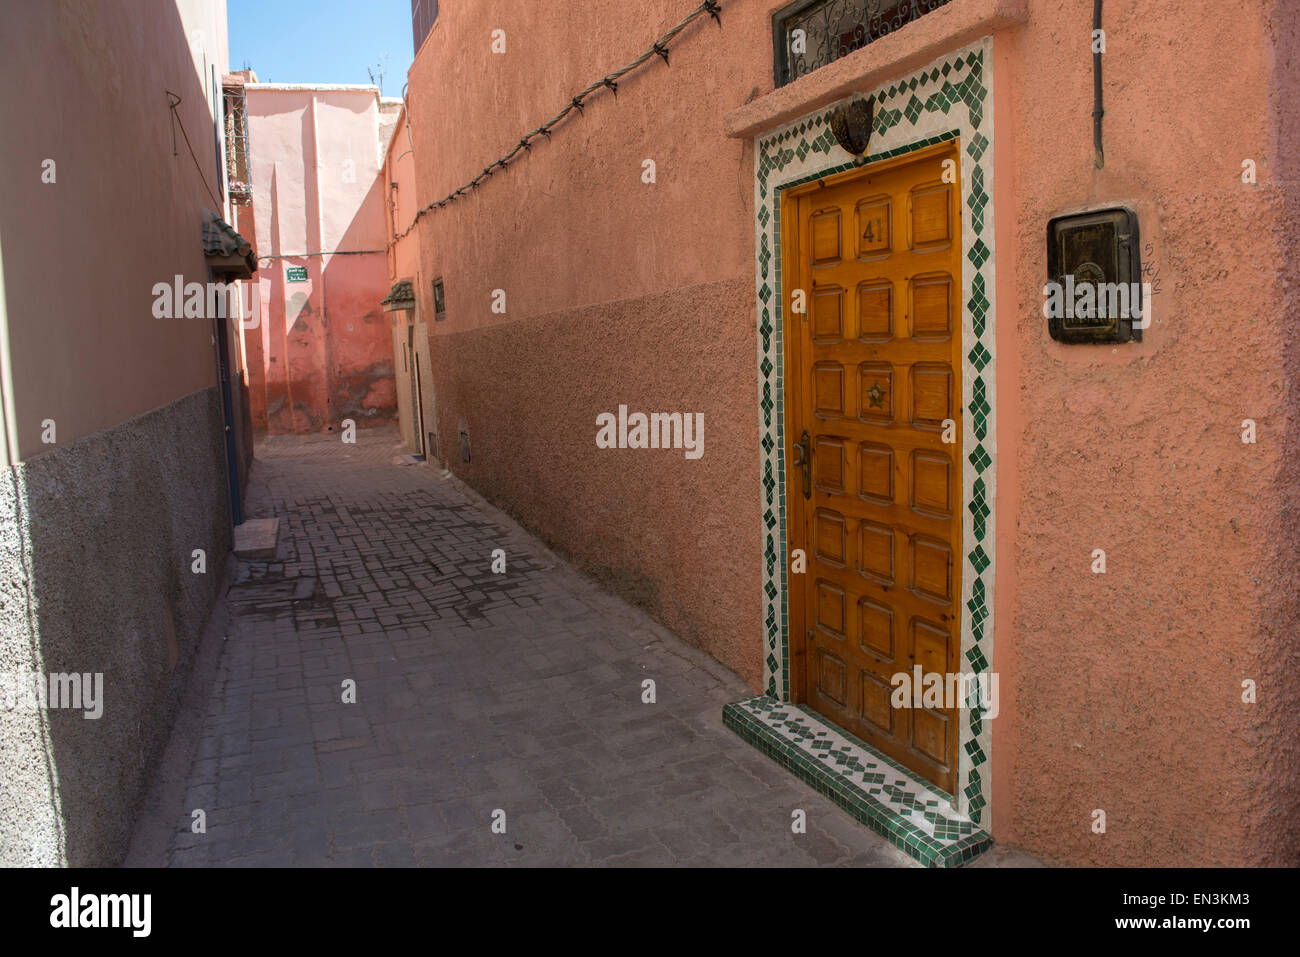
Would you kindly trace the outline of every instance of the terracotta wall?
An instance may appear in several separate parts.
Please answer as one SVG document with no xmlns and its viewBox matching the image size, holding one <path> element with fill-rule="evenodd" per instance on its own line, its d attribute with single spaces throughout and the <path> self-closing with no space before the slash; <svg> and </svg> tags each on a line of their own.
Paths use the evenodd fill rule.
<svg viewBox="0 0 1300 957">
<path fill-rule="evenodd" d="M 256 246 L 259 257 L 260 328 L 246 333 L 253 420 L 273 433 L 337 430 L 346 418 L 362 426 L 395 421 L 396 405 L 388 321 L 379 304 L 388 291 L 377 100 L 374 89 L 248 84 L 246 88 Z M 306 268 L 306 281 L 289 281 L 290 268 Z"/>
<path fill-rule="evenodd" d="M 1295 862 L 1297 789 L 1296 692 L 1282 670 L 1295 655 L 1297 625 L 1297 336 L 1288 318 L 1295 301 L 1294 84 L 1285 65 L 1295 54 L 1297 13 L 1271 0 L 1203 10 L 1191 27 L 1185 2 L 1107 7 L 1105 169 L 1093 169 L 1091 4 L 1085 0 L 959 0 L 949 21 L 939 11 L 910 26 L 918 46 L 893 72 L 899 75 L 979 35 L 942 32 L 960 16 L 994 31 L 998 312 L 998 468 L 995 667 L 1001 674 L 1001 714 L 993 723 L 993 834 L 1053 860 L 1100 865 Z M 752 138 L 728 138 L 723 117 L 772 91 L 772 0 L 725 3 L 723 30 L 705 19 L 672 43 L 671 68 L 657 63 L 623 82 L 472 194 L 426 216 L 419 231 L 422 305 L 434 276 L 445 278 L 448 320 L 431 328 L 441 438 L 449 466 L 610 586 L 759 686 L 761 655 Z M 409 99 L 421 206 L 466 183 L 592 80 L 632 59 L 695 4 L 665 0 L 637 5 L 556 0 L 543 17 L 528 3 L 446 4 L 411 70 Z M 1064 211 L 1122 203 L 1135 207 L 1160 282 L 1155 325 L 1140 346 L 1067 348 L 1050 341 L 1042 314 L 1046 220 Z M 703 411 L 707 453 L 694 462 L 673 451 L 597 450 L 595 416 L 624 404 L 640 411 Z M 838 96 L 884 82 L 892 71 L 867 49 L 857 53 Z M 1243 446 L 1239 424 L 1248 416 L 1260 423 L 1261 442 Z M 1241 183 L 1242 159 L 1258 160 L 1259 185 Z M 1260 704 L 1241 703 L 1244 678 L 1260 682 Z M 1092 549 L 1106 549 L 1108 574 L 1090 573 Z M 491 53 L 491 30 L 506 30 L 507 53 Z M 1092 811 L 1107 811 L 1108 833 L 1092 833 Z M 658 183 L 641 182 L 645 158 L 656 160 Z M 490 311 L 495 289 L 508 295 L 505 315 Z M 798 105 L 799 82 L 776 97 Z M 470 462 L 458 456 L 462 432 L 469 436 Z"/>
<path fill-rule="evenodd" d="M 447 320 L 430 326 L 440 441 L 447 464 L 602 580 L 755 683 L 759 682 L 758 528 L 755 362 L 752 239 L 752 146 L 721 136 L 721 114 L 764 82 L 760 51 L 770 42 L 760 18 L 736 14 L 722 33 L 710 20 L 692 27 L 672 48 L 670 69 L 658 64 L 620 84 L 618 97 L 598 98 L 521 162 L 461 202 L 424 217 L 420 231 L 421 303 L 431 315 L 431 282 L 440 275 L 445 281 Z M 439 198 L 470 179 L 597 76 L 633 58 L 683 15 L 683 3 L 585 4 L 564 0 L 541 16 L 530 4 L 445 4 L 410 73 L 409 109 L 418 166 L 420 204 Z M 689 462 L 680 451 L 598 450 L 595 418 L 622 405 L 635 410 L 704 412 L 705 456 Z M 490 29 L 506 30 L 507 54 L 492 54 Z M 642 184 L 643 159 L 657 163 L 657 184 Z M 490 311 L 496 288 L 506 291 L 506 314 Z M 472 461 L 460 460 L 460 431 L 468 433 Z"/>
<path fill-rule="evenodd" d="M 1093 169 L 1091 51 L 1081 38 L 1091 25 L 1091 2 L 1031 2 L 1028 26 L 997 37 L 998 215 L 1010 244 L 999 249 L 999 535 L 1010 535 L 1010 548 L 1000 549 L 997 665 L 1014 697 L 1002 704 L 1013 720 L 995 728 L 994 835 L 1018 841 L 1055 860 L 1101 864 L 1297 863 L 1297 690 L 1285 667 L 1294 658 L 1297 638 L 1297 416 L 1294 211 L 1294 75 L 1297 11 L 1287 4 L 1198 5 L 1194 28 L 1185 3 L 1165 0 L 1135 8 L 1106 4 L 1104 170 Z M 1140 346 L 1066 347 L 1049 340 L 1041 314 L 1045 223 L 1063 211 L 1126 204 L 1139 212 L 1145 257 L 1159 279 L 1154 323 Z M 1242 704 L 1242 680 L 1260 683 L 1260 704 Z M 1108 832 L 1098 836 L 1088 827 L 1094 808 L 1107 811 Z M 1107 552 L 1107 574 L 1092 574 L 1090 554 L 1097 547 Z M 1258 422 L 1259 444 L 1242 444 L 1241 422 Z M 1258 185 L 1242 183 L 1242 160 L 1258 162 Z"/>
</svg>

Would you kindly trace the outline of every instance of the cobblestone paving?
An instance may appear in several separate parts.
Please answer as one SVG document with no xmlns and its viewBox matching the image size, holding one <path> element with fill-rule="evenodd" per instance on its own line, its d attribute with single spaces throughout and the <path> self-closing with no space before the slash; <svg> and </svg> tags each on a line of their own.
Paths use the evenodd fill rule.
<svg viewBox="0 0 1300 957">
<path fill-rule="evenodd" d="M 344 445 L 337 436 L 276 437 L 259 445 L 250 492 L 249 517 L 281 517 L 280 549 L 274 562 L 243 562 L 227 596 L 231 621 L 169 854 L 172 866 L 235 865 L 788 865 L 914 866 L 914 862 L 722 727 L 722 704 L 752 692 L 735 675 L 573 571 L 512 523 L 429 465 L 399 465 L 395 430 L 363 430 L 356 445 Z M 190 810 L 205 809 L 207 833 L 192 834 Z M 492 550 L 506 550 L 507 574 L 491 573 Z M 807 834 L 791 833 L 792 810 L 807 812 Z M 656 681 L 657 704 L 642 704 L 642 680 Z M 356 681 L 356 704 L 342 703 L 342 683 Z M 505 811 L 506 834 L 492 832 L 493 811 Z"/>
</svg>

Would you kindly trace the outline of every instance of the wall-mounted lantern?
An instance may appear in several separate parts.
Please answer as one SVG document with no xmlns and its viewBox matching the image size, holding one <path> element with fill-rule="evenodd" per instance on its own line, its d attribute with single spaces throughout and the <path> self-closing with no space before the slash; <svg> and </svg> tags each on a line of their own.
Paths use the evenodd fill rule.
<svg viewBox="0 0 1300 957">
<path fill-rule="evenodd" d="M 868 148 L 874 120 L 874 98 L 866 99 L 860 98 L 838 106 L 830 113 L 829 127 L 839 146 L 859 160 L 864 156 Z"/>
</svg>

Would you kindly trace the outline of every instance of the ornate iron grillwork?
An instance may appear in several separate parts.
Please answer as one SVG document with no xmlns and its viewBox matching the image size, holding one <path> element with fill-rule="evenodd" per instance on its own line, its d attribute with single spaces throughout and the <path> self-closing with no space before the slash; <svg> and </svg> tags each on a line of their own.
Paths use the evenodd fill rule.
<svg viewBox="0 0 1300 957">
<path fill-rule="evenodd" d="M 227 178 L 230 199 L 243 205 L 252 201 L 249 143 L 244 90 L 242 86 L 227 86 L 223 88 Z"/>
<path fill-rule="evenodd" d="M 775 13 L 773 20 L 775 84 L 782 86 L 886 35 L 927 13 L 947 4 L 951 0 L 802 0 Z"/>
</svg>

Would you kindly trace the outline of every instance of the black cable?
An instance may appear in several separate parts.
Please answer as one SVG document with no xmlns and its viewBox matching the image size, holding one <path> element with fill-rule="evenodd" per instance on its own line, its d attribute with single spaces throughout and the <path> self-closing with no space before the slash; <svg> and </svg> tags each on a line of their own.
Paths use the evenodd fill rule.
<svg viewBox="0 0 1300 957">
<path fill-rule="evenodd" d="M 1093 130 L 1095 157 L 1095 168 L 1100 169 L 1104 168 L 1104 153 L 1102 141 L 1102 119 L 1104 115 L 1103 100 L 1102 55 L 1098 45 L 1099 34 L 1102 29 L 1102 0 L 1094 0 L 1093 32 L 1094 60 L 1094 95 Z M 1100 45 L 1104 46 L 1104 39 Z"/>
<path fill-rule="evenodd" d="M 587 97 L 602 89 L 609 89 L 617 96 L 617 81 L 657 55 L 668 63 L 668 44 L 699 16 L 707 14 L 720 24 L 721 3 L 716 0 L 705 0 L 678 24 L 663 35 L 646 51 L 630 63 L 593 83 L 573 97 L 567 105 L 553 118 L 525 135 L 512 150 L 487 167 L 470 182 L 420 209 L 404 231 L 393 236 L 394 243 L 407 236 L 425 214 L 437 208 L 441 208 L 466 192 L 475 188 L 499 166 L 503 168 L 522 150 L 531 151 L 527 141 L 540 135 L 550 138 L 552 129 L 575 109 L 581 114 Z"/>
</svg>

